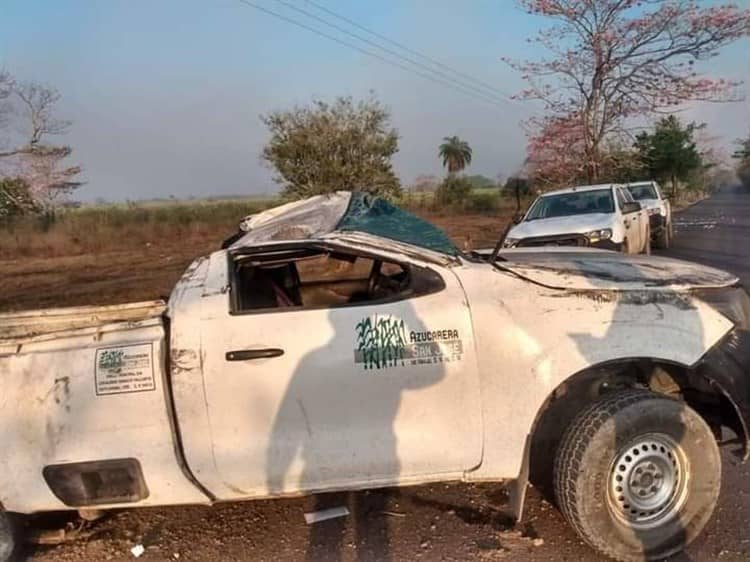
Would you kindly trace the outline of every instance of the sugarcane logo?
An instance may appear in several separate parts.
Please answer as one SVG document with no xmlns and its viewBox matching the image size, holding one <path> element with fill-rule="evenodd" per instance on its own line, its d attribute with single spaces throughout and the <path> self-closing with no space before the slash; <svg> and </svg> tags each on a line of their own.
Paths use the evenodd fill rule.
<svg viewBox="0 0 750 562">
<path fill-rule="evenodd" d="M 405 351 L 407 344 L 406 330 L 403 320 L 392 317 L 382 317 L 374 316 L 365 318 L 356 324 L 356 339 L 355 362 L 364 364 L 364 369 L 378 369 L 404 365 Z"/>
<path fill-rule="evenodd" d="M 122 350 L 103 350 L 99 357 L 99 369 L 112 369 L 121 367 L 123 363 L 124 351 Z"/>
</svg>

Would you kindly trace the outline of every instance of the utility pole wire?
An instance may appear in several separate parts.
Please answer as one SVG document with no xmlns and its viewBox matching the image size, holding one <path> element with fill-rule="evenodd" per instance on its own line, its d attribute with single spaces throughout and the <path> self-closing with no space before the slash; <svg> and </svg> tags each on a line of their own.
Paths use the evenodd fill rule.
<svg viewBox="0 0 750 562">
<path fill-rule="evenodd" d="M 499 90 L 494 86 L 490 84 L 449 66 L 433 58 L 372 30 L 334 11 L 323 6 L 312 0 L 305 0 L 305 2 L 330 15 L 356 28 L 382 40 L 407 52 L 429 62 L 434 65 L 442 68 L 454 74 L 492 91 L 501 93 L 507 101 L 517 103 L 517 100 L 512 99 L 509 95 Z"/>
<path fill-rule="evenodd" d="M 278 0 L 276 1 L 288 8 L 325 25 L 337 31 L 391 55 L 416 67 L 436 75 L 448 81 L 459 83 L 464 87 L 493 98 L 502 103 L 513 103 L 508 97 L 498 96 L 497 90 L 491 86 L 486 86 L 478 87 L 470 84 L 466 84 L 461 80 L 451 75 L 436 69 L 430 67 L 419 61 L 404 55 L 399 52 L 367 38 L 352 32 L 315 14 L 301 8 L 286 0 Z M 439 66 L 445 66 L 440 63 L 433 62 Z M 451 72 L 455 73 L 457 72 L 448 67 Z M 431 63 L 433 59 L 428 59 Z M 470 76 L 469 80 L 474 80 Z M 317 7 L 317 4 L 311 3 Z M 386 38 L 386 41 L 391 41 Z"/>
<path fill-rule="evenodd" d="M 382 56 L 345 41 L 300 22 L 254 3 L 249 0 L 237 0 L 241 3 L 279 19 L 307 30 L 332 41 L 352 49 L 366 55 L 431 81 L 451 88 L 462 93 L 484 101 L 500 109 L 504 109 L 497 100 L 471 90 L 466 89 L 460 85 L 442 80 L 432 75 L 424 73 Z"/>
</svg>

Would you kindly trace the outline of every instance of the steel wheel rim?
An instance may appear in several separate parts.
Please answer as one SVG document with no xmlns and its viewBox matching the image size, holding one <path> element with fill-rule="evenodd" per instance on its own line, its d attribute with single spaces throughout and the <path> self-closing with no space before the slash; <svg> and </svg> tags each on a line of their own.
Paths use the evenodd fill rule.
<svg viewBox="0 0 750 562">
<path fill-rule="evenodd" d="M 663 434 L 650 434 L 637 437 L 631 441 L 618 452 L 610 469 L 608 481 L 608 502 L 610 509 L 617 518 L 631 527 L 645 530 L 654 528 L 677 516 L 686 498 L 689 469 L 687 458 L 682 449 L 671 437 Z"/>
</svg>

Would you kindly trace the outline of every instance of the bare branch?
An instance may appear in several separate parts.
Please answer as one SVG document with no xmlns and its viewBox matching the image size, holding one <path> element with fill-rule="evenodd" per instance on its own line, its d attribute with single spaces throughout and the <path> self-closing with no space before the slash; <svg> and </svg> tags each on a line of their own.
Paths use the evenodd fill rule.
<svg viewBox="0 0 750 562">
<path fill-rule="evenodd" d="M 66 133 L 71 125 L 71 121 L 56 119 L 52 113 L 55 105 L 61 97 L 58 91 L 53 88 L 32 82 L 24 82 L 14 86 L 13 92 L 20 101 L 24 109 L 25 114 L 29 121 L 29 130 L 28 145 L 32 146 L 41 142 L 46 135 L 57 135 Z"/>
</svg>

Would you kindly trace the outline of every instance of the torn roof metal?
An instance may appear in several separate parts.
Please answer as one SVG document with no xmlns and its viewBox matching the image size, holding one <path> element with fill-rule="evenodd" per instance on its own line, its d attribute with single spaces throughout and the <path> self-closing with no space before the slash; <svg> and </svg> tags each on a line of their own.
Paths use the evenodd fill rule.
<svg viewBox="0 0 750 562">
<path fill-rule="evenodd" d="M 230 245 L 230 251 L 270 243 L 304 240 L 329 240 L 338 234 L 351 239 L 353 233 L 362 233 L 392 240 L 405 245 L 453 257 L 460 253 L 443 231 L 429 223 L 379 197 L 361 192 L 338 191 L 334 193 L 316 196 L 276 207 L 245 219 L 242 227 L 248 232 Z"/>
</svg>

